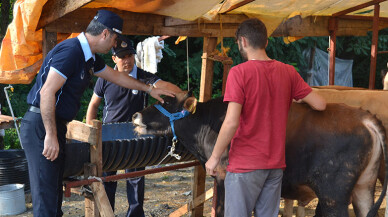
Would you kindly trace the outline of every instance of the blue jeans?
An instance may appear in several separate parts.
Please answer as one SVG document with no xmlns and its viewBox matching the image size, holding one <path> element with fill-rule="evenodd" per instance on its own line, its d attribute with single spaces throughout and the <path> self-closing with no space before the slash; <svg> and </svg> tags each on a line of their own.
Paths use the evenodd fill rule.
<svg viewBox="0 0 388 217">
<path fill-rule="evenodd" d="M 127 196 L 129 207 L 127 213 L 127 217 L 144 217 L 143 202 L 144 204 L 144 195 L 145 181 L 144 176 L 142 177 L 130 178 L 126 180 L 126 184 Z M 113 210 L 114 210 L 115 199 L 115 195 L 117 187 L 117 182 L 116 181 L 112 182 L 104 182 L 105 189 L 109 200 Z M 146 168 L 136 168 L 134 169 L 126 169 L 125 171 L 126 173 L 131 172 L 144 170 Z M 117 171 L 112 171 L 110 172 L 104 172 L 103 175 L 104 176 L 116 175 Z"/>
</svg>

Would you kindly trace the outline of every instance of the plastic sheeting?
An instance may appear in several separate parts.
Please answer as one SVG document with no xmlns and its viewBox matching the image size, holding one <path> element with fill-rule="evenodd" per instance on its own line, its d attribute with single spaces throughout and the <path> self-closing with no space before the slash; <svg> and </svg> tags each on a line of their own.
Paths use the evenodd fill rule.
<svg viewBox="0 0 388 217">
<path fill-rule="evenodd" d="M 314 53 L 311 48 L 304 51 L 302 51 L 307 63 L 312 60 L 311 68 L 307 72 L 307 83 L 311 86 L 324 86 L 329 85 L 329 75 L 328 64 L 329 54 L 317 48 L 316 47 Z M 352 70 L 353 60 L 347 60 L 335 58 L 335 74 L 334 85 L 353 87 Z M 312 53 L 314 54 L 313 58 L 311 58 Z"/>
<path fill-rule="evenodd" d="M 369 0 L 348 0 L 344 1 L 336 0 L 256 0 L 230 11 L 230 8 L 244 1 L 240 0 L 159 0 L 125 0 L 121 1 L 111 0 L 95 0 L 84 6 L 84 8 L 99 8 L 103 7 L 112 8 L 134 12 L 145 13 L 159 14 L 187 20 L 193 20 L 200 18 L 211 19 L 217 14 L 226 12 L 236 14 L 245 14 L 250 17 L 256 17 L 261 19 L 265 23 L 270 34 L 284 21 L 296 15 L 307 16 L 325 16 L 371 1 Z M 21 83 L 30 83 L 38 71 L 41 64 L 42 54 L 42 30 L 35 31 L 44 5 L 48 0 L 17 0 L 14 6 L 13 16 L 14 18 L 12 22 L 9 26 L 0 51 L 0 83 L 6 83 L 10 84 Z M 388 17 L 388 2 L 382 2 L 380 5 L 380 17 Z M 361 15 L 369 16 L 373 16 L 373 6 L 351 13 L 354 14 L 361 12 L 366 12 Z M 62 39 L 58 37 L 58 42 Z"/>
</svg>

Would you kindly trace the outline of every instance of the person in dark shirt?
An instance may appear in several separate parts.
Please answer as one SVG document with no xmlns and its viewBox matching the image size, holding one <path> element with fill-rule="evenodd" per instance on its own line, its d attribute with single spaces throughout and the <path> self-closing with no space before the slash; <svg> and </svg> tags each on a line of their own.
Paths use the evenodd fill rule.
<svg viewBox="0 0 388 217">
<path fill-rule="evenodd" d="M 49 52 L 44 60 L 36 79 L 36 82 L 27 96 L 27 102 L 30 106 L 21 123 L 21 138 L 28 163 L 34 217 L 51 217 L 64 215 L 61 209 L 63 190 L 62 184 L 64 168 L 64 159 L 67 123 L 75 117 L 80 107 L 80 99 L 84 91 L 88 86 L 93 75 L 103 78 L 124 87 L 148 92 L 158 100 L 162 101 L 161 94 L 173 96 L 172 92 L 150 86 L 128 76 L 124 76 L 120 73 L 105 65 L 104 60 L 95 53 L 106 53 L 116 45 L 116 39 L 121 37 L 123 21 L 117 14 L 106 10 L 99 10 L 87 28 L 85 33 L 81 33 L 78 37 L 66 40 L 58 44 Z"/>
<path fill-rule="evenodd" d="M 94 88 L 94 93 L 89 104 L 86 117 L 86 122 L 92 125 L 92 120 L 97 118 L 98 108 L 103 98 L 105 103 L 103 110 L 103 115 L 102 120 L 104 124 L 108 123 L 125 122 L 131 121 L 133 114 L 143 109 L 147 103 L 147 92 L 124 88 L 99 77 Z M 140 81 L 158 88 L 162 88 L 170 90 L 176 93 L 182 90 L 174 84 L 162 80 L 157 76 L 151 73 L 142 70 L 135 65 L 135 51 L 130 40 L 126 38 L 122 41 L 118 41 L 117 47 L 112 49 L 112 59 L 116 64 L 115 68 L 124 75 L 132 77 Z M 144 175 L 143 177 L 131 178 L 126 180 L 127 196 L 129 205 L 127 217 L 144 217 L 143 203 L 144 199 Z M 117 186 L 117 182 L 105 182 L 104 184 L 107 195 L 113 210 L 115 203 L 115 194 Z M 117 171 L 103 172 L 103 176 L 115 175 Z M 126 169 L 126 172 L 131 172 L 143 170 L 145 168 L 137 168 L 133 169 Z"/>
</svg>

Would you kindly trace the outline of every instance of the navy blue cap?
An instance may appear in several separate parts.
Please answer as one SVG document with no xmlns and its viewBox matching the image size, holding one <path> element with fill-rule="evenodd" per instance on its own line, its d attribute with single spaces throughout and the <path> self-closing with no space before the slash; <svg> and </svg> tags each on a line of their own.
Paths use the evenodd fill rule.
<svg viewBox="0 0 388 217">
<path fill-rule="evenodd" d="M 133 47 L 133 42 L 129 39 L 128 38 L 124 36 L 118 39 L 117 40 L 117 46 L 111 49 L 112 55 L 122 58 L 129 54 L 136 54 L 136 52 L 134 48 Z"/>
<path fill-rule="evenodd" d="M 120 35 L 122 34 L 123 20 L 121 17 L 114 13 L 110 11 L 106 10 L 98 10 L 97 14 L 94 18 L 95 20 L 104 25 L 116 33 Z"/>
</svg>

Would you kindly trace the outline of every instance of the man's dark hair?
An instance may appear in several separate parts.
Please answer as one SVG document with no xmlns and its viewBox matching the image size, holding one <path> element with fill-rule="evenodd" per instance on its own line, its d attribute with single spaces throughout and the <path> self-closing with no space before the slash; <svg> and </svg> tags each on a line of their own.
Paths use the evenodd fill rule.
<svg viewBox="0 0 388 217">
<path fill-rule="evenodd" d="M 86 33 L 88 33 L 94 36 L 96 36 L 102 33 L 104 29 L 107 29 L 109 31 L 110 35 L 110 36 L 114 36 L 112 35 L 116 33 L 115 32 L 99 22 L 97 20 L 93 19 L 89 24 L 87 28 L 86 29 Z"/>
<path fill-rule="evenodd" d="M 236 40 L 240 40 L 241 37 L 245 37 L 253 48 L 257 48 L 264 49 L 266 45 L 267 41 L 267 31 L 266 27 L 264 23 L 258 19 L 254 18 L 246 20 L 245 21 L 241 23 L 236 31 Z"/>
</svg>

